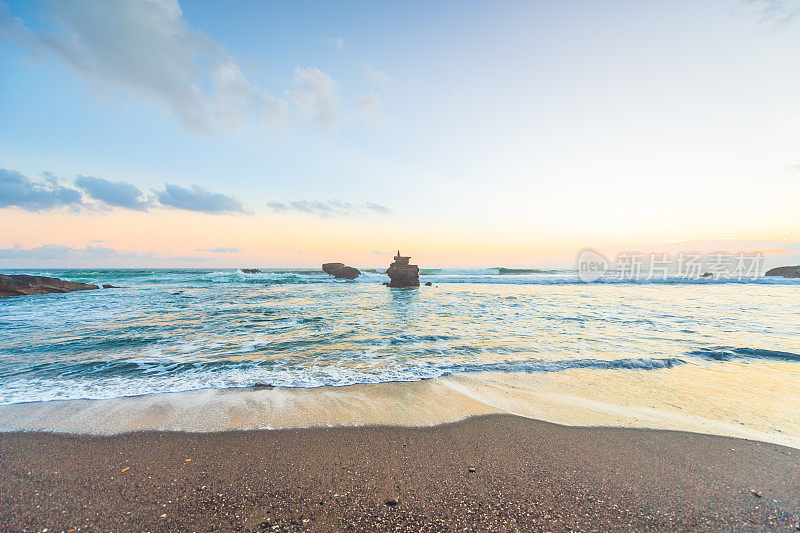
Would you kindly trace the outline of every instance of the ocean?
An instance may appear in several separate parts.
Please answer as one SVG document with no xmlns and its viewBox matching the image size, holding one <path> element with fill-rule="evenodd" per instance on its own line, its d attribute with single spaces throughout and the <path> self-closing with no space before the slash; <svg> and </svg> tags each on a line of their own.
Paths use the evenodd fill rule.
<svg viewBox="0 0 800 533">
<path fill-rule="evenodd" d="M 720 378 L 742 372 L 774 378 L 788 402 L 800 401 L 800 382 L 785 376 L 800 377 L 800 280 L 769 278 L 742 281 L 672 279 L 623 283 L 607 276 L 589 284 L 580 281 L 574 271 L 422 270 L 420 288 L 390 289 L 381 284 L 388 278 L 379 270 L 367 271 L 355 281 L 336 280 L 318 270 L 268 270 L 258 274 L 206 269 L 54 270 L 2 271 L 51 276 L 74 281 L 114 284 L 114 289 L 0 299 L 0 405 L 81 400 L 102 400 L 193 391 L 245 389 L 258 385 L 300 389 L 503 375 L 547 379 L 570 376 L 567 386 L 576 389 L 586 375 L 595 383 L 630 389 L 630 379 L 652 382 L 653 376 L 693 376 L 698 413 L 724 396 L 738 395 L 737 405 L 751 405 L 755 419 L 764 401 L 764 389 Z M 767 430 L 800 435 L 798 420 L 781 418 L 782 405 L 773 405 Z M 682 401 L 677 391 L 662 390 L 659 408 Z"/>
</svg>

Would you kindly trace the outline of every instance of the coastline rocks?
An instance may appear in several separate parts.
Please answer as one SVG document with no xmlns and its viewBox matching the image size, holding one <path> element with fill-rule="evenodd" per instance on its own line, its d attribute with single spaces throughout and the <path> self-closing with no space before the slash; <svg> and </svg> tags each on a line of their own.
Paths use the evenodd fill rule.
<svg viewBox="0 0 800 533">
<path fill-rule="evenodd" d="M 778 276 L 786 278 L 800 278 L 800 265 L 793 266 L 785 266 L 773 268 L 767 271 L 764 275 L 767 276 Z"/>
<path fill-rule="evenodd" d="M 34 295 L 54 293 L 63 293 L 84 290 L 89 290 L 100 289 L 97 285 L 75 282 L 70 282 L 55 278 L 41 276 L 21 275 L 4 275 L 0 274 L 0 297 L 7 297 L 27 295 Z"/>
<path fill-rule="evenodd" d="M 255 268 L 244 268 L 239 270 L 242 271 L 240 272 L 247 274 L 255 274 L 263 272 L 259 269 Z"/>
<path fill-rule="evenodd" d="M 389 287 L 415 287 L 420 285 L 419 278 L 419 266 L 409 264 L 410 257 L 401 256 L 399 250 L 397 254 L 394 258 L 394 262 L 390 265 L 386 272 L 390 278 Z"/>
<path fill-rule="evenodd" d="M 104 284 L 103 283 L 102 288 L 106 289 L 113 288 L 120 288 L 122 287 L 115 286 L 111 284 Z"/>
<path fill-rule="evenodd" d="M 339 279 L 346 279 L 353 280 L 361 274 L 359 270 L 353 267 L 347 266 L 342 263 L 326 263 L 322 265 L 322 271 Z"/>
</svg>

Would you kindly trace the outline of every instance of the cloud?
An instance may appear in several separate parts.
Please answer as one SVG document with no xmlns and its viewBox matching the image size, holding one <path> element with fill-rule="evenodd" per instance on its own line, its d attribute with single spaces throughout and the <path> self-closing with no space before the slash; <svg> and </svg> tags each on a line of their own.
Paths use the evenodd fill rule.
<svg viewBox="0 0 800 533">
<path fill-rule="evenodd" d="M 384 72 L 377 68 L 367 64 L 362 64 L 361 66 L 363 75 L 368 79 L 376 83 L 384 85 L 389 83 L 391 80 L 389 76 Z"/>
<path fill-rule="evenodd" d="M 368 202 L 364 204 L 364 208 L 369 211 L 371 211 L 380 214 L 392 214 L 392 211 L 388 207 L 372 202 Z"/>
<path fill-rule="evenodd" d="M 378 117 L 382 115 L 382 104 L 378 95 L 373 93 L 368 93 L 357 96 L 356 101 L 356 106 L 360 113 L 372 118 Z"/>
<path fill-rule="evenodd" d="M 339 37 L 337 37 L 329 39 L 329 43 L 335 47 L 340 49 L 343 48 L 345 44 L 343 38 Z"/>
<path fill-rule="evenodd" d="M 61 185 L 56 177 L 49 173 L 44 174 L 45 179 L 37 181 L 31 179 L 16 170 L 0 169 L 0 208 L 17 207 L 30 211 L 39 211 L 48 210 L 60 207 L 78 207 L 82 205 L 80 191 Z"/>
<path fill-rule="evenodd" d="M 295 81 L 299 88 L 290 95 L 299 112 L 325 127 L 336 127 L 339 122 L 339 111 L 341 107 L 342 100 L 338 93 L 338 83 L 316 67 L 304 68 L 296 67 L 295 72 Z"/>
<path fill-rule="evenodd" d="M 247 121 L 245 113 L 257 120 L 279 125 L 287 123 L 288 109 L 285 101 L 262 90 L 246 78 L 236 60 L 219 44 L 189 26 L 176 0 L 86 0 L 79 2 L 46 1 L 44 5 L 54 30 L 28 29 L 21 19 L 13 18 L 5 5 L 0 2 L 0 35 L 29 49 L 34 53 L 51 55 L 91 83 L 131 92 L 141 99 L 164 109 L 176 117 L 182 125 L 193 131 L 213 134 L 219 122 L 239 128 Z"/>
<path fill-rule="evenodd" d="M 112 259 L 146 259 L 153 258 L 153 254 L 149 252 L 124 252 L 103 246 L 96 246 L 90 245 L 83 248 L 77 248 L 70 246 L 51 244 L 30 248 L 24 248 L 17 246 L 10 248 L 0 248 L 0 260 L 15 260 L 26 259 L 49 260 L 89 260 Z"/>
<path fill-rule="evenodd" d="M 245 209 L 238 200 L 220 193 L 214 193 L 195 185 L 190 188 L 184 188 L 176 185 L 166 184 L 164 190 L 157 194 L 158 200 L 162 205 L 176 208 L 207 213 L 244 213 Z"/>
<path fill-rule="evenodd" d="M 111 206 L 143 211 L 147 209 L 148 205 L 148 201 L 144 198 L 142 192 L 135 186 L 131 184 L 119 181 L 113 181 L 105 179 L 86 176 L 78 176 L 75 181 L 76 185 L 94 199 Z"/>
<path fill-rule="evenodd" d="M 304 201 L 292 201 L 287 203 L 279 202 L 269 202 L 268 207 L 275 212 L 284 212 L 293 211 L 320 217 L 323 218 L 334 218 L 340 216 L 375 214 L 379 214 L 384 215 L 393 213 L 390 209 L 382 205 L 371 202 L 360 204 L 354 204 L 337 200 L 317 201 Z"/>
<path fill-rule="evenodd" d="M 756 15 L 758 23 L 766 29 L 776 29 L 789 23 L 795 19 L 800 15 L 800 8 L 796 0 L 743 0 L 742 5 Z"/>
<path fill-rule="evenodd" d="M 241 253 L 241 250 L 237 247 L 214 247 L 216 248 L 200 249 L 196 250 L 200 252 L 217 253 Z"/>
</svg>

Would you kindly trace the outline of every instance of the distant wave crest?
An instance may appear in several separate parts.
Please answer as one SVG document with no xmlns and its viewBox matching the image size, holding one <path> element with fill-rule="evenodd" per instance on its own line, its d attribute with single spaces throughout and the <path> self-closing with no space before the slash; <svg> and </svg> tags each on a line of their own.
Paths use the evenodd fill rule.
<svg viewBox="0 0 800 533">
<path fill-rule="evenodd" d="M 800 354 L 789 352 L 755 348 L 739 347 L 713 346 L 698 349 L 687 352 L 687 355 L 696 356 L 719 361 L 727 361 L 746 358 L 757 359 L 765 359 L 789 361 L 800 361 Z"/>
</svg>

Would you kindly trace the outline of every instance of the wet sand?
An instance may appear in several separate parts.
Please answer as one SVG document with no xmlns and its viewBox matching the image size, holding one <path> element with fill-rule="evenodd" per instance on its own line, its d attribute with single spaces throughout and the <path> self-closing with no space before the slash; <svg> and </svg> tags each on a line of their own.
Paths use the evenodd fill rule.
<svg viewBox="0 0 800 533">
<path fill-rule="evenodd" d="M 794 448 L 726 437 L 650 429 L 563 426 L 510 415 L 484 415 L 459 422 L 428 427 L 373 426 L 194 433 L 148 431 L 105 436 L 22 432 L 0 434 L 0 531 L 76 531 L 343 530 L 643 530 L 734 530 L 793 529 L 799 526 L 800 452 Z"/>
</svg>

